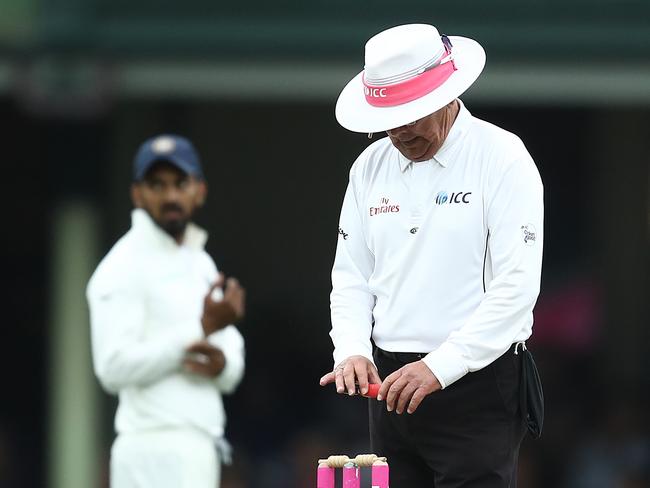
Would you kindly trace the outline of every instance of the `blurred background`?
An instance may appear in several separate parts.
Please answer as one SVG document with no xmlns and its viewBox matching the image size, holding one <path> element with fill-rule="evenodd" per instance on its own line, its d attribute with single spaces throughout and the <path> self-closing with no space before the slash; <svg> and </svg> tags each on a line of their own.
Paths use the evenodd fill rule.
<svg viewBox="0 0 650 488">
<path fill-rule="evenodd" d="M 223 488 L 314 487 L 316 458 L 336 453 L 367 452 L 366 399 L 340 397 L 318 386 L 318 378 L 332 367 L 329 335 L 329 275 L 336 243 L 338 215 L 351 163 L 369 142 L 365 135 L 346 132 L 334 120 L 334 104 L 339 91 L 363 66 L 363 45 L 370 36 L 389 26 L 411 22 L 434 23 L 442 33 L 475 38 L 486 48 L 488 59 L 484 74 L 462 98 L 472 113 L 520 135 L 537 163 L 545 185 L 546 235 L 542 290 L 536 310 L 535 336 L 530 342 L 545 384 L 547 419 L 542 440 L 525 439 L 520 460 L 521 487 L 650 487 L 649 375 L 650 369 L 649 277 L 650 261 L 650 4 L 644 0 L 512 0 L 437 2 L 422 0 L 355 2 L 341 0 L 216 2 L 208 0 L 0 0 L 0 140 L 4 181 L 5 286 L 0 423 L 0 487 L 105 488 L 115 400 L 101 391 L 91 371 L 85 285 L 97 262 L 129 227 L 131 161 L 139 143 L 158 132 L 177 132 L 192 139 L 201 153 L 210 187 L 209 203 L 196 219 L 211 232 L 208 250 L 225 273 L 237 276 L 248 289 L 248 315 L 241 329 L 247 340 L 247 374 L 238 392 L 227 400 L 228 435 L 235 448 L 235 464 L 224 471 Z"/>
</svg>

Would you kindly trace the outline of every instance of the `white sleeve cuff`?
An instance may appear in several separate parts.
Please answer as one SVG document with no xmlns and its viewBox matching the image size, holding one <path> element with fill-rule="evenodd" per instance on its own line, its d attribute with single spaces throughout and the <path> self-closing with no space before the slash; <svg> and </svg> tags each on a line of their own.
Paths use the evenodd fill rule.
<svg viewBox="0 0 650 488">
<path fill-rule="evenodd" d="M 451 343 L 443 343 L 438 349 L 426 355 L 423 360 L 439 381 L 443 389 L 455 382 L 468 373 L 469 370 L 462 356 Z"/>
<path fill-rule="evenodd" d="M 220 391 L 224 393 L 232 393 L 241 381 L 244 373 L 245 365 L 245 351 L 244 340 L 237 328 L 233 324 L 226 327 L 213 333 L 208 337 L 208 341 L 214 346 L 219 348 L 223 353 L 225 357 L 225 364 L 224 368 L 219 375 L 215 378 L 216 384 Z"/>
</svg>

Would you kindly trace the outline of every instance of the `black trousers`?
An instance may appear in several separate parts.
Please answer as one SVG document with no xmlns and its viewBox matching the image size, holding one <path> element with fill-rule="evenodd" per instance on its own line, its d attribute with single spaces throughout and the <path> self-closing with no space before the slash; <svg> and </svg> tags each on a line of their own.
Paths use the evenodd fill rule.
<svg viewBox="0 0 650 488">
<path fill-rule="evenodd" d="M 521 369 L 520 355 L 514 354 L 514 347 L 484 369 L 468 374 L 445 389 L 428 395 L 413 414 L 388 412 L 384 401 L 369 400 L 370 437 L 372 452 L 387 457 L 390 467 L 391 488 L 516 488 L 517 464 L 519 449 L 525 430 L 519 407 L 519 389 Z M 393 355 L 389 357 L 380 350 L 376 350 L 374 356 L 381 378 L 385 377 L 406 364 Z"/>
</svg>

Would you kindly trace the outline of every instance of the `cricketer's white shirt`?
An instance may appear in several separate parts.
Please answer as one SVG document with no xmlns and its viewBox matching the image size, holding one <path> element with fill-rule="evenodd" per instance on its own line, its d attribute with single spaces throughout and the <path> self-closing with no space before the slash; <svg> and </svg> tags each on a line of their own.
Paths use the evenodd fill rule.
<svg viewBox="0 0 650 488">
<path fill-rule="evenodd" d="M 371 337 L 379 348 L 395 352 L 428 352 L 424 360 L 444 388 L 468 373 L 485 367 L 501 355 L 515 342 L 525 340 L 531 335 L 533 320 L 532 311 L 539 292 L 542 257 L 543 221 L 543 188 L 537 168 L 521 140 L 513 134 L 472 116 L 461 102 L 460 111 L 443 145 L 431 160 L 414 163 L 405 158 L 386 137 L 370 145 L 353 164 L 341 212 L 337 249 L 332 274 L 331 313 L 335 365 L 351 355 L 362 355 L 372 360 Z"/>
<path fill-rule="evenodd" d="M 132 227 L 113 247 L 99 265 L 89 282 L 87 294 L 90 309 L 92 349 L 95 373 L 106 391 L 119 394 L 119 404 L 115 420 L 116 432 L 123 433 L 169 427 L 184 427 L 197 428 L 216 438 L 223 436 L 226 419 L 221 394 L 232 392 L 240 382 L 244 371 L 244 339 L 232 324 L 210 335 L 207 340 L 223 351 L 226 361 L 225 369 L 214 379 L 184 372 L 181 365 L 188 345 L 203 338 L 201 323 L 204 297 L 217 277 L 217 268 L 203 248 L 208 234 L 191 223 L 187 228 L 183 244 L 179 246 L 170 236 L 157 226 L 144 210 L 137 209 L 132 212 Z"/>
</svg>

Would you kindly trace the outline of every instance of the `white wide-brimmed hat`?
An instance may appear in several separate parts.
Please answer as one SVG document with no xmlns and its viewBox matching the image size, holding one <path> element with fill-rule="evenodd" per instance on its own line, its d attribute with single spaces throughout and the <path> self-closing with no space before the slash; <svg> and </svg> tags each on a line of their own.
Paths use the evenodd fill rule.
<svg viewBox="0 0 650 488">
<path fill-rule="evenodd" d="M 482 46 L 472 39 L 456 36 L 441 36 L 435 26 L 424 24 L 408 24 L 394 27 L 379 33 L 367 41 L 365 48 L 365 69 L 351 80 L 340 93 L 336 106 L 336 118 L 343 127 L 355 132 L 381 132 L 408 124 L 439 110 L 467 90 L 482 72 L 486 57 Z"/>
</svg>

